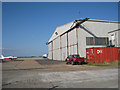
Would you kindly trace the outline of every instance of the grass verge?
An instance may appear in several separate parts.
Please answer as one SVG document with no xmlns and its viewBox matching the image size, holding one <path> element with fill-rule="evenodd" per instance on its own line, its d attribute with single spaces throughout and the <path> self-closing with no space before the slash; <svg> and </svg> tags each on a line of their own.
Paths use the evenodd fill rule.
<svg viewBox="0 0 120 90">
<path fill-rule="evenodd" d="M 110 62 L 98 63 L 89 63 L 86 65 L 93 66 L 98 66 L 102 67 L 109 66 L 118 66 L 118 65 L 120 62 L 120 61 L 113 61 L 115 62 Z"/>
</svg>

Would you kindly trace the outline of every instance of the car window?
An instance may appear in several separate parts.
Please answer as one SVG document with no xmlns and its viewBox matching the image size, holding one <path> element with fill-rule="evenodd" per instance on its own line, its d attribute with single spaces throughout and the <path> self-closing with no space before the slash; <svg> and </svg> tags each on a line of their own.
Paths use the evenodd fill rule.
<svg viewBox="0 0 120 90">
<path fill-rule="evenodd" d="M 71 56 L 68 57 L 71 58 Z"/>
<path fill-rule="evenodd" d="M 76 57 L 79 57 L 79 55 L 73 55 L 74 59 Z"/>
<path fill-rule="evenodd" d="M 66 57 L 69 58 L 70 58 L 70 56 Z"/>
</svg>

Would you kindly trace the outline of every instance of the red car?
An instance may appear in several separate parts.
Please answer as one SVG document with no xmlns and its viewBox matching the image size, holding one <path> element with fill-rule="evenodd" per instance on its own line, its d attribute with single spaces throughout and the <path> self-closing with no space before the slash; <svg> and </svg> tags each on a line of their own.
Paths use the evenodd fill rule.
<svg viewBox="0 0 120 90">
<path fill-rule="evenodd" d="M 79 55 L 70 55 L 66 58 L 65 62 L 66 60 L 66 64 L 70 64 L 69 63 L 73 65 L 76 64 L 83 64 L 84 62 L 84 57 L 80 57 Z"/>
</svg>

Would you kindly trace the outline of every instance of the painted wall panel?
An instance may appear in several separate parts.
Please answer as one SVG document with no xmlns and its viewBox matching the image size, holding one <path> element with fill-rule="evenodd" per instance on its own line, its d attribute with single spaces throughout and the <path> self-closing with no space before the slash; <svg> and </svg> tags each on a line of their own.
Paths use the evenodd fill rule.
<svg viewBox="0 0 120 90">
<path fill-rule="evenodd" d="M 51 42 L 48 46 L 48 58 L 51 59 L 52 59 L 52 44 Z"/>
<path fill-rule="evenodd" d="M 63 48 L 62 49 L 62 61 L 66 61 L 65 60 L 67 57 L 67 47 Z"/>
<path fill-rule="evenodd" d="M 52 51 L 49 51 L 48 56 L 49 59 L 52 59 Z"/>
<path fill-rule="evenodd" d="M 61 37 L 61 44 L 62 42 L 61 46 L 62 48 L 60 49 L 63 49 L 59 52 L 62 53 L 62 57 L 61 55 L 62 58 L 62 61 L 64 61 L 67 56 L 67 34 L 66 34 L 62 36 Z M 61 51 L 62 51 L 63 52 L 61 52 Z"/>
<path fill-rule="evenodd" d="M 58 37 L 58 38 L 54 40 L 53 45 L 53 50 L 59 49 L 60 47 L 60 37 Z"/>
<path fill-rule="evenodd" d="M 87 55 L 87 62 L 96 63 L 110 62 L 117 61 L 119 60 L 119 51 L 120 47 L 100 47 L 102 48 L 98 47 L 100 48 L 88 48 L 86 49 Z"/>
<path fill-rule="evenodd" d="M 77 43 L 76 40 L 76 29 L 74 29 L 74 30 L 68 33 L 68 44 L 69 46 Z"/>
<path fill-rule="evenodd" d="M 62 47 L 63 47 L 67 46 L 67 35 L 65 33 L 62 37 L 61 35 L 61 39 Z"/>
</svg>

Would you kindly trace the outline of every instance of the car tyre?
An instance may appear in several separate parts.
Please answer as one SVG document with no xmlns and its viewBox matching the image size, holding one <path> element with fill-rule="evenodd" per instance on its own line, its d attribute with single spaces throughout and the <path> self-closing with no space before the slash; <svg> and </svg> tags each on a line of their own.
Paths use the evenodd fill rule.
<svg viewBox="0 0 120 90">
<path fill-rule="evenodd" d="M 84 63 L 80 62 L 80 66 L 81 65 Z"/>
<path fill-rule="evenodd" d="M 75 64 L 72 60 L 71 64 L 74 65 Z"/>
<path fill-rule="evenodd" d="M 11 57 L 10 60 L 13 60 Z"/>
<path fill-rule="evenodd" d="M 69 64 L 69 62 L 66 62 L 66 64 Z"/>
</svg>

